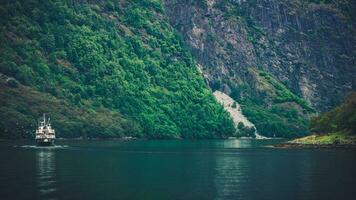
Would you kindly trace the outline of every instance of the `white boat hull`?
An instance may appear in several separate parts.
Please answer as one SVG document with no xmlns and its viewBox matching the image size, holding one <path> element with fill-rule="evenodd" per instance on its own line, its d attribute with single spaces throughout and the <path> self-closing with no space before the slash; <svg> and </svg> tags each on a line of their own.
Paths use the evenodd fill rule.
<svg viewBox="0 0 356 200">
<path fill-rule="evenodd" d="M 53 146 L 54 144 L 54 139 L 36 139 L 36 145 L 39 146 Z"/>
</svg>

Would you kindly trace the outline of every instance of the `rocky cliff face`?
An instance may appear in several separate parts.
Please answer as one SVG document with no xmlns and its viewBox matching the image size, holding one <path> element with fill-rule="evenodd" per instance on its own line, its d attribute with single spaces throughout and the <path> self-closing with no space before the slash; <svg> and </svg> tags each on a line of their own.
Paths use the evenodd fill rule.
<svg viewBox="0 0 356 200">
<path fill-rule="evenodd" d="M 315 109 L 322 111 L 329 109 L 341 101 L 344 95 L 355 87 L 355 26 L 354 17 L 351 11 L 356 9 L 355 4 L 350 1 L 340 1 L 336 4 L 313 3 L 308 1 L 295 0 L 291 1 L 275 0 L 256 0 L 250 1 L 238 0 L 178 1 L 166 0 L 166 10 L 172 23 L 183 35 L 188 45 L 190 46 L 213 88 L 221 89 L 221 84 L 215 88 L 216 83 L 223 83 L 225 87 L 231 85 L 224 78 L 236 83 L 249 77 L 248 69 L 253 68 L 271 73 L 276 78 L 295 93 L 311 103 Z"/>
<path fill-rule="evenodd" d="M 254 118 L 258 109 L 264 109 L 266 114 L 279 115 L 276 123 L 290 123 L 289 116 L 283 116 L 274 110 L 281 109 L 286 112 L 298 110 L 296 116 L 303 118 L 309 118 L 311 111 L 310 107 L 317 111 L 324 111 L 331 108 L 341 101 L 347 92 L 355 89 L 356 72 L 355 67 L 355 26 L 353 10 L 355 10 L 355 3 L 347 0 L 332 3 L 315 1 L 295 0 L 290 1 L 280 0 L 199 0 L 187 0 L 183 1 L 165 0 L 165 7 L 171 23 L 181 34 L 193 53 L 211 88 L 223 91 L 247 107 L 247 115 Z M 251 120 L 256 122 L 260 119 L 256 118 Z M 305 122 L 300 125 L 305 126 Z"/>
</svg>

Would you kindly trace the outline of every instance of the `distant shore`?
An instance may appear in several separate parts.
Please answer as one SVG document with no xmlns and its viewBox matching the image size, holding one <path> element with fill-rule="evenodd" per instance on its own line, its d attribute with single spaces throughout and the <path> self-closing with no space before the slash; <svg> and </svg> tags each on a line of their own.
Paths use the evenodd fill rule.
<svg viewBox="0 0 356 200">
<path fill-rule="evenodd" d="M 355 148 L 356 150 L 356 136 L 352 135 L 348 135 L 343 133 L 337 132 L 339 133 L 333 133 L 322 135 L 312 135 L 301 138 L 296 139 L 283 143 L 274 145 L 274 147 L 279 148 L 304 148 L 309 149 L 330 148 Z"/>
<path fill-rule="evenodd" d="M 293 148 L 310 149 L 317 149 L 334 148 L 351 148 L 356 149 L 356 145 L 354 144 L 318 144 L 304 144 L 290 143 L 286 142 L 288 143 L 283 143 L 275 145 L 273 146 L 276 148 L 287 148 L 285 149 Z"/>
</svg>

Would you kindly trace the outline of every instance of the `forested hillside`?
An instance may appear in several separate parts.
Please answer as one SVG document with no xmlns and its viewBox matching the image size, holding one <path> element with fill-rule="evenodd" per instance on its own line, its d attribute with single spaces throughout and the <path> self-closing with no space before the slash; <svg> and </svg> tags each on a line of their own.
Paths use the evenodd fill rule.
<svg viewBox="0 0 356 200">
<path fill-rule="evenodd" d="M 342 104 L 328 112 L 324 113 L 321 115 L 312 119 L 310 128 L 312 133 L 320 134 L 324 134 L 340 132 L 342 133 L 356 135 L 356 92 L 351 92 L 353 93 L 348 94 L 345 100 Z"/>
<path fill-rule="evenodd" d="M 0 2 L 0 70 L 1 76 L 0 95 L 1 99 L 0 114 L 0 138 L 29 137 L 36 126 L 36 120 L 45 112 L 49 114 L 59 137 L 111 137 L 132 136 L 154 138 L 215 138 L 226 137 L 234 133 L 234 128 L 230 117 L 216 101 L 198 71 L 194 60 L 180 37 L 169 24 L 160 1 L 152 0 L 110 1 L 21 0 L 5 0 Z"/>
</svg>

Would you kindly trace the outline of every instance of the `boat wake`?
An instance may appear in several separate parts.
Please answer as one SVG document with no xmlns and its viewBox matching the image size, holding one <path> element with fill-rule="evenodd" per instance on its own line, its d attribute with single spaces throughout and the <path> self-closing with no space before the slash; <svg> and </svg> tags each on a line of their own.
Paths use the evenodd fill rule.
<svg viewBox="0 0 356 200">
<path fill-rule="evenodd" d="M 20 146 L 13 146 L 16 148 L 20 148 L 35 149 L 62 149 L 70 147 L 67 145 L 58 145 L 48 146 L 44 146 L 28 145 L 22 145 Z"/>
</svg>

